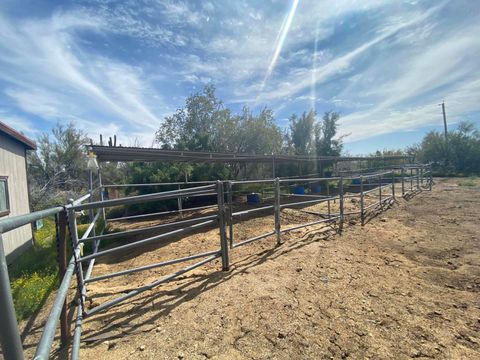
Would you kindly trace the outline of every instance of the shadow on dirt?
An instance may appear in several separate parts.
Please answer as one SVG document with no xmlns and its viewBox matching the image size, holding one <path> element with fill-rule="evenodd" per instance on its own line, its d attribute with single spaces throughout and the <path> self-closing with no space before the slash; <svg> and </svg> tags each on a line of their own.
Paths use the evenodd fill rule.
<svg viewBox="0 0 480 360">
<path fill-rule="evenodd" d="M 128 311 L 112 308 L 106 313 L 95 315 L 92 319 L 102 325 L 94 330 L 85 331 L 82 341 L 90 345 L 94 345 L 109 339 L 119 338 L 129 334 L 154 330 L 156 320 L 169 314 L 177 307 L 218 286 L 232 278 L 240 275 L 247 274 L 249 270 L 264 263 L 278 258 L 313 243 L 328 240 L 334 235 L 338 233 L 338 224 L 332 223 L 320 229 L 307 230 L 300 239 L 295 235 L 295 242 L 289 240 L 293 236 L 289 235 L 284 236 L 285 240 L 282 244 L 255 254 L 248 255 L 232 263 L 230 272 L 216 271 L 206 274 L 190 274 L 176 278 L 177 288 L 166 290 L 157 290 L 153 293 L 146 293 L 135 298 L 135 304 Z M 392 207 L 397 202 L 390 200 L 366 212 L 363 223 L 367 224 L 386 210 Z M 357 224 L 359 216 L 347 216 L 344 225 L 344 229 Z M 55 352 L 61 359 L 64 353 L 68 353 L 71 344 Z M 409 200 L 422 191 L 416 191 L 408 194 L 404 198 Z M 355 217 L 356 221 L 349 221 Z M 73 311 L 70 315 L 73 317 Z"/>
</svg>

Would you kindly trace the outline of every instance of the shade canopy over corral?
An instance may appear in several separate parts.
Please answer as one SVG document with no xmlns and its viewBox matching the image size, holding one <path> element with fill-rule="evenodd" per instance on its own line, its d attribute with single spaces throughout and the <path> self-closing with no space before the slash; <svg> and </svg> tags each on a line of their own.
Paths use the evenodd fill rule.
<svg viewBox="0 0 480 360">
<path fill-rule="evenodd" d="M 399 160 L 410 161 L 410 157 L 401 155 L 379 156 L 368 157 L 358 156 L 316 156 L 271 154 L 222 153 L 218 152 L 192 151 L 170 150 L 155 148 L 113 146 L 89 145 L 89 150 L 93 151 L 97 157 L 98 161 L 104 162 L 109 161 L 132 162 L 152 162 L 156 161 L 171 162 L 195 162 L 218 163 L 270 163 L 274 162 L 278 163 L 295 162 L 316 162 L 333 163 L 347 161 L 380 160 Z"/>
</svg>

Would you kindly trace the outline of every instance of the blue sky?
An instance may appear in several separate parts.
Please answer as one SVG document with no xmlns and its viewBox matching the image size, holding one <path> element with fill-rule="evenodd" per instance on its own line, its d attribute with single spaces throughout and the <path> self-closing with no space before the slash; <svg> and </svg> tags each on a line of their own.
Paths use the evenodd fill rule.
<svg viewBox="0 0 480 360">
<path fill-rule="evenodd" d="M 117 135 L 122 145 L 132 145 L 136 141 L 145 146 L 151 145 L 155 132 L 165 117 L 183 105 L 186 97 L 209 83 L 216 85 L 218 96 L 236 112 L 246 105 L 257 111 L 265 106 L 273 108 L 279 126 L 285 127 L 291 114 L 314 109 L 320 114 L 328 110 L 341 111 L 340 132 L 346 136 L 346 150 L 354 155 L 376 150 L 400 148 L 419 141 L 427 130 L 443 130 L 440 103 L 445 98 L 450 127 L 463 118 L 480 125 L 480 3 L 476 1 L 389 1 L 385 0 L 331 1 L 312 0 L 230 1 L 160 1 L 146 0 L 117 2 L 108 0 L 74 1 L 31 1 L 3 0 L 0 5 L 0 119 L 34 138 L 59 122 L 72 121 L 92 137 Z"/>
</svg>

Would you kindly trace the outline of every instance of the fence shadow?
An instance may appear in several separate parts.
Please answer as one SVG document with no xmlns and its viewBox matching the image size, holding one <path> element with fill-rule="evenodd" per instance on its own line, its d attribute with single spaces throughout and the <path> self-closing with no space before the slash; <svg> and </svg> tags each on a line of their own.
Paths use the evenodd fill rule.
<svg viewBox="0 0 480 360">
<path fill-rule="evenodd" d="M 108 339 L 114 339 L 138 332 L 146 332 L 154 330 L 158 319 L 169 315 L 173 310 L 222 284 L 222 283 L 240 275 L 247 274 L 252 269 L 258 266 L 300 249 L 315 242 L 327 240 L 340 231 L 339 222 L 322 224 L 322 228 L 318 229 L 313 226 L 305 228 L 299 238 L 291 232 L 283 235 L 284 242 L 269 249 L 265 249 L 260 252 L 252 252 L 230 263 L 231 268 L 229 272 L 218 271 L 209 264 L 203 273 L 192 273 L 179 276 L 174 280 L 170 281 L 173 285 L 165 287 L 160 286 L 138 295 L 132 301 L 110 308 L 108 312 L 101 312 L 85 319 L 84 324 L 94 321 L 94 325 L 84 331 L 82 342 L 93 346 Z M 117 262 L 125 257 L 134 257 L 140 253 L 150 251 L 181 239 L 183 235 L 175 235 L 158 243 L 153 243 L 141 249 L 129 250 L 124 253 L 120 252 L 113 257 L 106 256 L 102 261 L 106 263 L 113 261 Z M 392 207 L 397 202 L 394 198 L 382 200 L 377 206 L 364 212 L 363 216 L 365 225 L 382 213 Z M 344 228 L 358 224 L 358 214 L 345 214 L 346 221 L 342 224 Z M 403 198 L 407 201 L 424 190 L 420 188 L 405 194 Z M 63 354 L 68 354 L 71 344 L 53 353 L 63 359 Z M 269 210 L 257 212 L 254 217 L 272 216 Z M 301 211 L 305 207 L 311 206 L 292 203 L 291 207 Z M 90 298 L 103 295 L 110 296 L 114 293 L 96 294 Z M 233 220 L 234 224 L 243 221 L 239 218 Z M 201 232 L 206 231 L 204 227 L 193 232 Z M 392 184 L 392 192 L 394 196 L 394 185 Z M 128 243 L 135 239 L 129 238 Z M 275 239 L 273 234 L 270 239 Z M 218 265 L 217 260 L 213 264 Z M 380 200 L 382 194 L 380 189 Z M 149 233 L 145 231 L 144 236 Z M 73 316 L 73 311 L 69 315 Z"/>
<path fill-rule="evenodd" d="M 391 208 L 395 203 L 396 205 L 397 201 L 392 199 L 382 205 L 378 205 L 377 207 L 370 209 L 372 210 L 367 210 L 364 214 L 364 225 L 366 225 L 385 211 Z"/>
<path fill-rule="evenodd" d="M 98 329 L 85 331 L 83 341 L 93 345 L 106 340 L 118 338 L 136 331 L 141 331 L 142 327 L 155 324 L 156 320 L 167 315 L 177 307 L 216 287 L 229 279 L 246 274 L 253 268 L 299 249 L 312 243 L 328 239 L 338 232 L 335 225 L 329 225 L 319 229 L 313 229 L 307 232 L 300 238 L 293 241 L 286 241 L 280 245 L 263 251 L 259 253 L 251 254 L 231 263 L 231 268 L 230 272 L 217 271 L 206 274 L 191 274 L 177 279 L 181 284 L 174 289 L 157 291 L 153 294 L 141 295 L 135 300 L 136 304 L 127 313 L 124 309 L 112 308 L 109 312 L 97 315 L 91 318 L 107 325 Z M 152 316 L 143 319 L 139 322 L 134 321 L 152 312 Z"/>
<path fill-rule="evenodd" d="M 203 274 L 190 274 L 178 277 L 175 281 L 180 284 L 173 289 L 159 290 L 154 290 L 153 293 L 140 295 L 135 300 L 135 305 L 126 311 L 120 307 L 113 307 L 107 312 L 96 315 L 91 318 L 93 321 L 105 324 L 99 328 L 85 331 L 82 341 L 88 344 L 87 346 L 93 346 L 108 339 L 120 338 L 126 335 L 141 331 L 150 331 L 154 328 L 144 329 L 150 325 L 152 328 L 159 318 L 166 316 L 179 306 L 194 299 L 201 294 L 213 289 L 232 278 L 246 274 L 253 268 L 300 249 L 315 242 L 328 240 L 338 233 L 338 223 L 325 224 L 319 229 L 312 228 L 303 233 L 301 238 L 295 238 L 295 241 L 290 240 L 294 235 L 283 235 L 286 240 L 281 244 L 257 253 L 247 255 L 231 263 L 231 270 L 227 272 L 219 271 Z M 394 205 L 396 201 L 389 201 L 366 213 L 365 224 L 369 222 L 380 214 Z M 348 220 L 344 224 L 344 229 L 350 226 Z M 145 318 L 148 313 L 152 315 Z M 85 322 L 89 321 L 88 317 Z"/>
<path fill-rule="evenodd" d="M 419 194 L 423 192 L 423 190 L 421 189 L 416 189 L 414 190 L 413 190 L 404 194 L 403 197 L 406 201 L 408 201 L 412 199 Z"/>
</svg>

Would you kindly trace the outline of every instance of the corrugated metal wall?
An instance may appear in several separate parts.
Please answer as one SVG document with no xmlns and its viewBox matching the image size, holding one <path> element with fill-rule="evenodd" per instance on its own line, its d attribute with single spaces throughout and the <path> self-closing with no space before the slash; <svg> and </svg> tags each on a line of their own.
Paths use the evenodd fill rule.
<svg viewBox="0 0 480 360">
<path fill-rule="evenodd" d="M 8 176 L 8 183 L 10 207 L 10 216 L 25 214 L 30 212 L 28 194 L 27 179 L 25 157 L 25 147 L 20 143 L 0 133 L 0 176 Z M 32 233 L 30 224 L 24 226 L 2 235 L 5 251 L 8 256 L 18 249 L 18 251 L 32 243 Z"/>
</svg>

